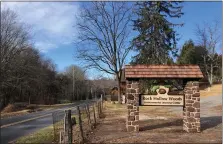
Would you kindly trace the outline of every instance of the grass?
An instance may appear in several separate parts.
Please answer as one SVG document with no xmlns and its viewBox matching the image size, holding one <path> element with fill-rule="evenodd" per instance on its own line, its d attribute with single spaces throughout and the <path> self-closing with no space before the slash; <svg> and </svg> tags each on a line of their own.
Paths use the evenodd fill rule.
<svg viewBox="0 0 223 144">
<path fill-rule="evenodd" d="M 51 126 L 46 127 L 26 136 L 24 136 L 16 140 L 15 143 L 53 143 L 54 141 L 54 132 L 53 125 L 49 125 Z M 75 117 L 76 119 L 76 124 L 80 123 L 79 122 L 78 117 L 77 115 L 72 115 L 71 118 Z M 87 116 L 84 112 L 82 115 L 82 120 L 84 121 L 87 117 Z M 60 127 L 61 123 L 61 121 L 60 121 L 55 124 L 55 125 L 59 125 L 57 126 L 55 127 Z"/>
<path fill-rule="evenodd" d="M 38 105 L 38 107 L 43 109 L 56 108 L 63 106 L 69 105 L 74 103 L 63 103 L 65 104 L 61 104 L 47 105 Z"/>
<path fill-rule="evenodd" d="M 18 116 L 27 114 L 33 111 L 29 110 L 31 109 L 26 109 L 25 107 L 25 109 L 13 112 L 1 112 L 1 119 L 6 118 L 13 116 Z M 59 107 L 64 106 L 72 104 L 73 103 L 66 103 L 64 104 L 47 105 L 36 105 L 35 111 L 49 110 L 55 108 L 61 108 Z"/>
<path fill-rule="evenodd" d="M 54 125 L 49 126 L 45 128 L 41 129 L 38 131 L 26 136 L 22 137 L 18 139 L 17 139 L 15 143 L 52 143 L 54 139 L 54 135 L 53 126 Z"/>
<path fill-rule="evenodd" d="M 213 85 L 210 89 L 210 91 L 207 90 L 209 89 L 201 90 L 200 93 L 201 97 L 204 96 L 215 96 L 222 95 L 222 84 L 217 84 Z"/>
<path fill-rule="evenodd" d="M 105 102 L 106 106 L 106 108 L 117 109 L 123 108 L 127 106 L 125 104 L 121 104 L 117 102 L 114 103 L 114 104 L 110 102 Z"/>
<path fill-rule="evenodd" d="M 4 118 L 10 117 L 13 116 L 17 116 L 27 114 L 29 113 L 29 110 L 27 109 L 23 110 L 14 112 L 6 113 L 1 113 L 1 119 Z"/>
<path fill-rule="evenodd" d="M 100 125 L 88 137 L 88 141 L 91 143 L 151 143 L 212 143 L 220 143 L 222 139 L 221 134 L 222 134 L 221 125 L 221 118 L 219 117 L 211 117 L 206 120 L 202 122 L 202 128 L 207 127 L 200 133 L 187 133 L 182 130 L 182 115 L 177 113 L 175 114 L 171 114 L 172 110 L 167 107 L 157 106 L 158 107 L 152 106 L 151 107 L 145 106 L 140 106 L 139 109 L 141 120 L 139 121 L 141 130 L 139 133 L 134 133 L 126 132 L 126 125 L 127 109 L 125 104 L 122 109 L 116 109 L 116 107 L 120 107 L 123 105 L 116 104 L 112 104 L 108 102 L 106 104 L 106 108 L 105 112 L 106 116 L 105 120 L 101 121 Z M 216 109 L 221 109 L 220 105 L 216 105 Z M 141 117 L 148 116 L 144 118 Z M 218 123 L 218 118 L 220 119 Z"/>
</svg>

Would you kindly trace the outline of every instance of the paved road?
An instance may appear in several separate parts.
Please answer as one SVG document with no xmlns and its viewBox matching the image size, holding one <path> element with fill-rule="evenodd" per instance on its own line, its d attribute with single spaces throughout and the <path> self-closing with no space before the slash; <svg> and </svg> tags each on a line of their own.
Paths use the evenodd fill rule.
<svg viewBox="0 0 223 144">
<path fill-rule="evenodd" d="M 1 126 L 8 125 L 9 125 L 16 122 L 25 121 L 11 126 L 8 126 L 1 128 L 1 144 L 6 144 L 11 141 L 13 141 L 18 138 L 25 135 L 29 134 L 40 129 L 48 126 L 53 124 L 52 115 L 53 112 L 59 111 L 63 111 L 66 109 L 70 109 L 75 106 L 80 105 L 80 107 L 84 105 L 85 101 L 81 101 L 83 102 L 77 102 L 73 104 L 59 108 L 51 110 L 49 110 L 38 112 L 33 113 L 21 116 L 17 116 L 9 118 L 3 119 L 1 121 Z M 39 117 L 41 118 L 36 118 Z"/>
</svg>

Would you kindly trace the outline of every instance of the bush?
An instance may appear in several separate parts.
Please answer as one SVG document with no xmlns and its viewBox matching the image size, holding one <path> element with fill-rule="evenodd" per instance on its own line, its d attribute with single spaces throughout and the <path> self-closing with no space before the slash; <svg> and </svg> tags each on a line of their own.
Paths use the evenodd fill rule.
<svg viewBox="0 0 223 144">
<path fill-rule="evenodd" d="M 18 110 L 18 107 L 16 105 L 12 104 L 9 104 L 0 112 L 5 113 L 14 112 Z"/>
<path fill-rule="evenodd" d="M 37 105 L 35 104 L 29 104 L 31 105 L 27 105 L 26 108 L 26 109 L 33 110 L 37 108 Z"/>
<path fill-rule="evenodd" d="M 60 105 L 61 104 L 70 103 L 72 102 L 69 100 L 59 100 Z"/>
</svg>

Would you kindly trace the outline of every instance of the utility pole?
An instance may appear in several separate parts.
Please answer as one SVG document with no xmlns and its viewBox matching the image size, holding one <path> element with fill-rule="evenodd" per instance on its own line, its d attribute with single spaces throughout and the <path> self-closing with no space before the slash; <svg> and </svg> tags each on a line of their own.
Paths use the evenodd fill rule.
<svg viewBox="0 0 223 144">
<path fill-rule="evenodd" d="M 89 90 L 89 81 L 87 80 L 85 80 L 87 85 L 87 91 L 86 100 L 89 100 L 89 92 L 88 94 Z"/>
<path fill-rule="evenodd" d="M 74 98 L 74 87 L 75 83 L 74 78 L 74 67 L 72 68 L 73 74 L 73 100 Z"/>
<path fill-rule="evenodd" d="M 92 85 L 90 89 L 91 93 L 91 99 L 93 99 L 93 96 L 92 87 Z"/>
</svg>

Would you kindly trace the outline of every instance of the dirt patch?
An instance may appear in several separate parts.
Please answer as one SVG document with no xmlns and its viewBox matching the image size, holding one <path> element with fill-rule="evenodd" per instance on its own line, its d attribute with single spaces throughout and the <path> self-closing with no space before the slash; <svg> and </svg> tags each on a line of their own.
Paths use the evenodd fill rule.
<svg viewBox="0 0 223 144">
<path fill-rule="evenodd" d="M 201 133 L 186 133 L 182 128 L 183 121 L 182 120 L 182 115 L 178 115 L 177 113 L 170 114 L 171 110 L 167 107 L 168 108 L 158 107 L 160 108 L 154 107 L 140 107 L 140 114 L 141 118 L 140 123 L 140 132 L 138 133 L 131 132 L 127 132 L 125 127 L 127 110 L 125 105 L 121 106 L 117 106 L 114 104 L 106 103 L 106 109 L 105 113 L 106 117 L 101 122 L 98 126 L 93 132 L 88 135 L 88 141 L 92 143 L 153 143 L 221 143 L 222 140 L 221 133 L 222 132 L 221 127 L 222 125 L 221 116 L 213 116 L 201 117 Z"/>
</svg>

